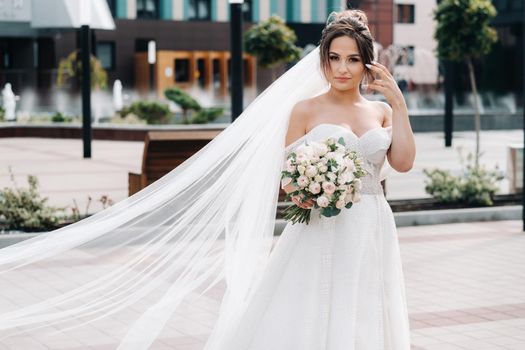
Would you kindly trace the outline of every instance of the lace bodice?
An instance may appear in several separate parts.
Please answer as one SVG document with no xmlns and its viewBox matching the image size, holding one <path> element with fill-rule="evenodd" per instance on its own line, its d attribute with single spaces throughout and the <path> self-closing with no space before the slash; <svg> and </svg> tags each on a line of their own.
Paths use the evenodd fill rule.
<svg viewBox="0 0 525 350">
<path fill-rule="evenodd" d="M 289 153 L 296 147 L 306 141 L 319 141 L 331 137 L 338 138 L 343 137 L 347 148 L 355 151 L 363 160 L 362 166 L 367 173 L 362 179 L 362 194 L 381 194 L 383 193 L 380 181 L 385 178 L 387 172 L 390 168 L 386 159 L 386 154 L 391 144 L 392 126 L 372 128 L 359 137 L 348 128 L 335 124 L 327 123 L 323 123 L 316 126 L 306 134 L 286 147 L 285 152 L 285 160 Z"/>
</svg>

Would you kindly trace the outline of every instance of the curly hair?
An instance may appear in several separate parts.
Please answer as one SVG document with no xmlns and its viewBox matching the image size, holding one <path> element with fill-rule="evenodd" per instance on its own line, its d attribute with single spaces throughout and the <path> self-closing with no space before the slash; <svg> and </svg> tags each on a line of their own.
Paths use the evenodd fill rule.
<svg viewBox="0 0 525 350">
<path fill-rule="evenodd" d="M 329 51 L 332 40 L 338 37 L 347 36 L 355 39 L 363 64 L 370 63 L 374 58 L 374 48 L 373 44 L 374 40 L 368 26 L 368 19 L 366 15 L 363 11 L 354 9 L 337 12 L 332 12 L 329 17 L 326 25 L 322 32 L 320 43 L 320 56 L 321 68 L 326 78 L 330 70 Z M 373 76 L 370 70 L 365 69 L 367 79 L 373 80 Z"/>
</svg>

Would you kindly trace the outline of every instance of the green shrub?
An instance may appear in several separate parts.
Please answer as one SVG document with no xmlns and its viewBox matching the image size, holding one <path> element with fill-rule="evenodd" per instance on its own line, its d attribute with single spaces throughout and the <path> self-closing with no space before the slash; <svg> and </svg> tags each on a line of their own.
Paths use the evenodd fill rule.
<svg viewBox="0 0 525 350">
<path fill-rule="evenodd" d="M 1 105 L 0 107 L 0 121 L 4 121 L 5 111 L 5 110 Z"/>
<path fill-rule="evenodd" d="M 56 112 L 51 118 L 51 121 L 54 122 L 71 122 L 73 118 L 69 116 L 64 115 L 60 112 Z"/>
<path fill-rule="evenodd" d="M 194 114 L 192 118 L 191 123 L 196 124 L 203 124 L 214 121 L 215 120 L 224 113 L 224 109 L 222 108 L 208 108 L 206 109 L 202 109 L 198 111 Z"/>
<path fill-rule="evenodd" d="M 38 192 L 38 181 L 36 177 L 32 175 L 28 175 L 28 179 L 29 189 L 17 188 L 10 166 L 9 168 L 11 180 L 15 185 L 14 188 L 5 188 L 0 191 L 0 216 L 5 221 L 3 229 L 10 230 L 37 231 L 50 230 L 56 227 L 59 218 L 56 216 L 56 212 L 65 210 L 65 208 L 59 208 L 46 205 L 48 198 L 42 198 Z"/>
<path fill-rule="evenodd" d="M 165 90 L 164 93 L 167 99 L 175 103 L 181 108 L 183 112 L 182 117 L 183 115 L 183 124 L 189 124 L 188 115 L 188 111 L 200 111 L 202 107 L 196 100 L 183 90 L 177 87 L 170 87 Z"/>
<path fill-rule="evenodd" d="M 165 124 L 169 122 L 169 118 L 171 114 L 169 109 L 167 105 L 158 102 L 152 101 L 137 101 L 132 104 L 128 107 L 123 108 L 120 113 L 122 117 L 126 117 L 127 115 L 131 113 L 144 120 L 149 124 Z"/>
<path fill-rule="evenodd" d="M 433 197 L 443 202 L 450 203 L 463 203 L 468 205 L 477 206 L 482 205 L 489 206 L 493 205 L 493 198 L 498 189 L 497 183 L 504 178 L 503 174 L 499 170 L 497 165 L 494 170 L 488 170 L 482 165 L 476 166 L 476 159 L 472 153 L 468 154 L 465 161 L 460 150 L 460 161 L 462 165 L 462 173 L 458 176 L 452 175 L 448 170 L 435 169 L 431 170 L 423 169 L 424 174 L 428 177 L 425 181 L 425 191 Z"/>
</svg>

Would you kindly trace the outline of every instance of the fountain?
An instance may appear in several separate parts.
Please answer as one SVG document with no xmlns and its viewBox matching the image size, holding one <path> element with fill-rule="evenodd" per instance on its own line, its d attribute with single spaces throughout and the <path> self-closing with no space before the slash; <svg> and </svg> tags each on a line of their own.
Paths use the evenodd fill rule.
<svg viewBox="0 0 525 350">
<path fill-rule="evenodd" d="M 10 83 L 6 83 L 2 92 L 3 107 L 5 111 L 4 119 L 7 121 L 16 121 L 16 116 L 15 112 L 16 106 L 16 97 L 12 90 L 11 84 Z"/>
</svg>

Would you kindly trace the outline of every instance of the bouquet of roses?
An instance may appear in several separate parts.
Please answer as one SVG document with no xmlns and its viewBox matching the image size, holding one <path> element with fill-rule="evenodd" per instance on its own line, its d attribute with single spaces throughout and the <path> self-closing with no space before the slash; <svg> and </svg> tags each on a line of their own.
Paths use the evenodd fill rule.
<svg viewBox="0 0 525 350">
<path fill-rule="evenodd" d="M 341 137 L 337 141 L 333 138 L 329 138 L 323 141 L 304 142 L 288 155 L 285 168 L 282 172 L 281 183 L 283 188 L 292 182 L 299 189 L 286 194 L 286 199 L 290 200 L 292 196 L 303 195 L 303 200 L 314 199 L 314 208 L 321 208 L 320 215 L 330 217 L 339 214 L 342 208 L 349 208 L 356 202 L 360 200 L 361 179 L 365 174 L 360 159 L 355 152 L 347 149 L 343 138 Z M 303 222 L 309 223 L 311 210 L 292 205 L 284 211 L 284 218 L 294 223 Z"/>
</svg>

